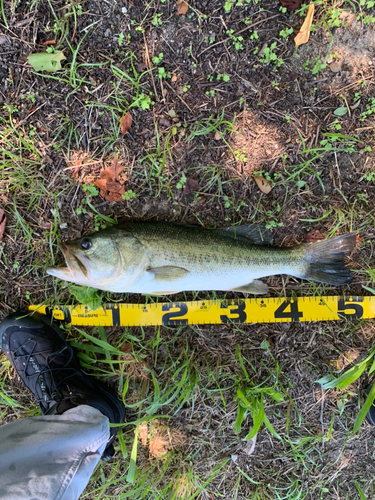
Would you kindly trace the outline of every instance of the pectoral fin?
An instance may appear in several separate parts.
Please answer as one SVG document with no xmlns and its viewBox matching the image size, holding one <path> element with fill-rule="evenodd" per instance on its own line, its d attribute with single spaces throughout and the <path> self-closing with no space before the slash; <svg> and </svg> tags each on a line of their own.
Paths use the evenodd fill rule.
<svg viewBox="0 0 375 500">
<path fill-rule="evenodd" d="M 164 266 L 156 268 L 149 268 L 147 271 L 154 274 L 153 280 L 159 280 L 165 282 L 173 282 L 181 279 L 185 277 L 189 274 L 189 271 L 183 268 L 172 266 Z"/>
<path fill-rule="evenodd" d="M 250 293 L 258 295 L 259 294 L 264 294 L 268 293 L 269 289 L 267 285 L 261 281 L 259 280 L 254 280 L 249 283 L 243 286 L 232 289 L 230 290 L 246 293 Z"/>
</svg>

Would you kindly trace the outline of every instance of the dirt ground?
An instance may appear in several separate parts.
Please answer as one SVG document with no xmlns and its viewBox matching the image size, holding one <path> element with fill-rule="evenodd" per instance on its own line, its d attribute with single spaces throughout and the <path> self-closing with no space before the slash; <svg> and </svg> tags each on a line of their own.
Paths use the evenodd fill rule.
<svg viewBox="0 0 375 500">
<path fill-rule="evenodd" d="M 306 282 L 284 276 L 265 278 L 271 296 L 312 295 L 371 295 L 374 273 L 375 136 L 375 9 L 370 2 L 316 1 L 313 29 L 308 42 L 296 50 L 293 41 L 306 16 L 307 4 L 299 11 L 283 11 L 278 0 L 252 1 L 190 0 L 186 15 L 178 15 L 175 0 L 0 1 L 0 208 L 5 211 L 6 227 L 0 246 L 0 317 L 31 303 L 74 303 L 73 289 L 46 275 L 46 268 L 63 260 L 57 243 L 96 231 L 115 219 L 164 220 L 213 227 L 259 222 L 274 230 L 276 245 L 291 246 L 305 241 L 309 232 L 316 231 L 323 237 L 354 231 L 362 240 L 346 265 L 354 272 L 351 285 L 340 288 Z M 304 499 L 359 499 L 358 484 L 368 499 L 375 498 L 375 428 L 365 421 L 357 434 L 350 433 L 360 406 L 360 380 L 342 391 L 321 389 L 316 380 L 363 358 L 373 345 L 373 320 L 345 322 L 168 328 L 106 329 L 108 343 L 128 346 L 122 375 L 132 380 L 126 397 L 129 424 L 122 435 L 129 454 L 119 449 L 113 462 L 100 466 L 82 498 Z M 233 429 L 237 412 L 236 384 L 244 375 L 241 356 L 254 384 L 266 383 L 284 388 L 286 396 L 281 403 L 265 397 L 265 411 L 281 440 L 274 437 L 263 425 L 255 442 L 243 441 L 252 425 L 249 415 L 237 435 Z M 168 417 L 168 424 L 153 423 L 159 445 L 140 433 L 137 461 L 137 488 L 125 480 L 134 438 L 134 421 L 148 414 L 147 405 L 137 406 L 142 395 L 152 400 L 155 392 L 150 369 L 165 395 L 188 365 L 187 398 L 181 405 L 166 396 L 156 415 Z M 2 356 L 2 390 L 22 406 L 9 405 L 1 398 L 2 423 L 37 412 Z M 50 73 L 34 71 L 26 59 L 29 54 L 46 50 L 47 46 L 65 53 L 61 71 Z M 144 296 L 98 293 L 104 301 L 144 302 Z M 101 172 L 118 161 L 122 172 L 104 186 Z M 179 294 L 174 300 L 208 299 L 212 294 Z M 132 115 L 131 128 L 123 135 L 120 126 L 127 111 Z M 72 342 L 85 343 L 81 333 L 68 328 Z M 119 383 L 119 372 L 101 374 L 114 385 Z M 272 189 L 263 194 L 255 181 L 257 175 Z"/>
</svg>

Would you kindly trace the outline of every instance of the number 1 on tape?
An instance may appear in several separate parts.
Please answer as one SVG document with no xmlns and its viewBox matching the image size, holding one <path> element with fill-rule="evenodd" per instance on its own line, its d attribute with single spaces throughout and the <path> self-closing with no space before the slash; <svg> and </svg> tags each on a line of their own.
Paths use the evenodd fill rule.
<svg viewBox="0 0 375 500">
<path fill-rule="evenodd" d="M 375 296 L 368 297 L 358 296 L 323 296 L 317 297 L 283 298 L 267 298 L 178 302 L 139 304 L 104 304 L 97 309 L 91 310 L 87 305 L 65 306 L 28 306 L 31 311 L 37 310 L 42 313 L 51 315 L 55 318 L 79 326 L 145 326 L 159 325 L 170 326 L 181 326 L 191 324 L 232 324 L 292 322 L 345 320 L 375 318 Z"/>
</svg>

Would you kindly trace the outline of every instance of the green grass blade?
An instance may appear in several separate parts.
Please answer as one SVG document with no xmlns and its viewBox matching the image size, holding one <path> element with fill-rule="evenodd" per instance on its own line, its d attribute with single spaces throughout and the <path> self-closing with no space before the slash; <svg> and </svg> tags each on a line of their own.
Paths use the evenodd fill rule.
<svg viewBox="0 0 375 500">
<path fill-rule="evenodd" d="M 375 398 L 375 384 L 374 384 L 371 389 L 361 409 L 358 414 L 356 419 L 354 423 L 353 431 L 354 433 L 358 431 L 373 403 Z"/>
<path fill-rule="evenodd" d="M 366 496 L 364 494 L 362 489 L 357 481 L 355 481 L 355 485 L 359 494 L 360 498 L 360 500 L 367 500 Z"/>
<path fill-rule="evenodd" d="M 106 350 L 114 354 L 123 356 L 124 353 L 120 350 L 101 340 L 100 340 L 77 328 L 78 331 L 85 337 L 93 343 L 99 346 L 103 349 L 103 354 L 104 354 Z"/>
<path fill-rule="evenodd" d="M 138 445 L 138 440 L 139 426 L 138 424 L 135 430 L 135 433 L 132 450 L 131 454 L 129 467 L 127 476 L 126 477 L 126 481 L 132 484 L 133 484 L 135 480 L 136 468 L 137 449 Z"/>
<path fill-rule="evenodd" d="M 239 434 L 241 431 L 241 427 L 243 422 L 246 417 L 247 413 L 247 409 L 240 404 L 239 403 L 237 410 L 237 414 L 236 419 L 233 426 L 233 430 L 235 434 Z"/>
<path fill-rule="evenodd" d="M 282 437 L 276 432 L 269 420 L 265 413 L 264 415 L 263 420 L 263 421 L 266 427 L 273 436 L 282 441 Z"/>
<path fill-rule="evenodd" d="M 251 398 L 253 399 L 250 409 L 251 414 L 253 422 L 253 426 L 251 430 L 244 439 L 247 441 L 253 438 L 258 432 L 264 420 L 265 413 L 264 412 L 263 398 L 261 394 L 261 396 L 258 400 L 256 397 Z"/>
<path fill-rule="evenodd" d="M 120 428 L 118 434 L 118 439 L 120 446 L 121 452 L 124 459 L 125 460 L 126 460 L 128 456 L 128 452 L 126 446 L 123 434 L 123 428 Z"/>
</svg>

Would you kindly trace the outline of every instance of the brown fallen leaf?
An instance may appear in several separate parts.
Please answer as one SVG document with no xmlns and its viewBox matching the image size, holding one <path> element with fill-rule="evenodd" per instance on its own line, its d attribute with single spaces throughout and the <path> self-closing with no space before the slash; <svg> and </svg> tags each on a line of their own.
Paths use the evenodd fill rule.
<svg viewBox="0 0 375 500">
<path fill-rule="evenodd" d="M 102 196 L 108 201 L 113 202 L 117 202 L 124 201 L 121 194 L 120 193 L 109 193 Z M 122 194 L 125 194 L 125 190 L 124 192 Z"/>
<path fill-rule="evenodd" d="M 125 193 L 125 190 L 123 186 L 126 180 L 125 173 L 120 178 L 120 175 L 123 170 L 123 166 L 118 162 L 115 159 L 110 166 L 105 169 L 101 170 L 100 174 L 100 178 L 94 181 L 94 186 L 98 188 L 102 197 L 108 201 L 123 201 L 122 197 Z"/>
<path fill-rule="evenodd" d="M 128 111 L 121 119 L 120 121 L 121 125 L 121 131 L 123 135 L 127 135 L 125 134 L 130 130 L 132 123 L 132 116 L 130 112 Z"/>
<path fill-rule="evenodd" d="M 205 206 L 206 204 L 206 196 L 202 195 L 200 195 L 198 199 L 195 202 L 196 205 L 200 205 Z"/>
<path fill-rule="evenodd" d="M 123 169 L 123 167 L 120 163 L 115 160 L 114 160 L 110 166 L 100 172 L 100 178 L 103 179 L 108 179 L 106 180 L 112 181 L 119 180 L 118 178 Z"/>
<path fill-rule="evenodd" d="M 174 73 L 173 74 L 171 79 L 171 83 L 172 81 L 173 83 L 177 81 L 178 79 L 177 75 Z"/>
<path fill-rule="evenodd" d="M 148 424 L 147 422 L 142 422 L 139 424 L 138 431 L 138 436 L 142 445 L 145 446 L 147 446 L 149 441 L 149 437 Z"/>
<path fill-rule="evenodd" d="M 143 422 L 138 426 L 138 436 L 140 441 L 143 446 L 148 446 L 150 457 L 164 460 L 166 459 L 165 455 L 174 448 L 183 448 L 186 444 L 186 436 L 178 429 L 168 427 L 157 419 L 156 419 L 149 423 Z"/>
<path fill-rule="evenodd" d="M 56 40 L 54 39 L 50 40 L 47 40 L 43 42 L 41 42 L 41 45 L 46 46 L 50 45 L 54 45 L 56 44 Z"/>
<path fill-rule="evenodd" d="M 295 44 L 296 48 L 297 47 L 308 42 L 314 13 L 315 7 L 313 3 L 311 3 L 309 7 L 307 15 L 305 20 L 299 32 L 295 38 L 294 40 Z"/>
<path fill-rule="evenodd" d="M 101 191 L 105 191 L 106 189 L 107 180 L 103 179 L 98 179 L 93 182 L 94 186 L 98 188 Z"/>
<path fill-rule="evenodd" d="M 124 186 L 119 183 L 115 181 L 108 181 L 107 179 L 106 184 L 106 189 L 111 192 L 114 193 L 121 194 L 121 195 L 125 193 Z"/>
<path fill-rule="evenodd" d="M 342 70 L 343 62 L 344 62 L 342 58 L 340 61 L 335 61 L 330 64 L 329 67 L 332 72 L 338 72 Z"/>
<path fill-rule="evenodd" d="M 104 179 L 99 179 L 94 182 L 94 186 L 100 189 L 100 194 L 105 200 L 110 201 L 123 201 L 122 197 L 125 193 L 124 187 L 118 183 L 114 181 L 108 181 Z"/>
<path fill-rule="evenodd" d="M 190 195 L 194 193 L 193 192 L 197 190 L 199 183 L 199 181 L 194 179 L 188 178 L 186 180 L 185 186 L 182 192 L 182 194 L 186 195 Z"/>
<path fill-rule="evenodd" d="M 280 0 L 283 7 L 284 7 L 289 10 L 295 10 L 300 8 L 301 6 L 301 0 Z"/>
<path fill-rule="evenodd" d="M 254 175 L 253 177 L 256 183 L 259 188 L 263 193 L 267 194 L 272 190 L 272 186 L 270 182 L 264 178 L 260 176 Z"/>
<path fill-rule="evenodd" d="M 125 342 L 120 345 L 120 350 L 125 353 L 131 353 L 132 351 L 132 344 L 129 342 Z"/>
<path fill-rule="evenodd" d="M 1 208 L 0 210 L 0 240 L 1 242 L 3 238 L 6 225 L 6 218 L 5 213 Z"/>
<path fill-rule="evenodd" d="M 288 81 L 290 82 L 294 81 L 298 78 L 298 74 L 292 71 L 288 74 Z"/>
<path fill-rule="evenodd" d="M 321 240 L 325 239 L 324 236 L 321 236 L 319 230 L 313 230 L 306 234 L 306 240 L 310 242 Z"/>
<path fill-rule="evenodd" d="M 214 137 L 214 139 L 218 141 L 219 140 L 221 139 L 221 136 L 219 132 L 217 131 L 216 130 Z"/>
<path fill-rule="evenodd" d="M 189 7 L 187 0 L 177 0 L 176 5 L 177 3 L 177 15 L 186 15 L 187 12 Z"/>
</svg>

